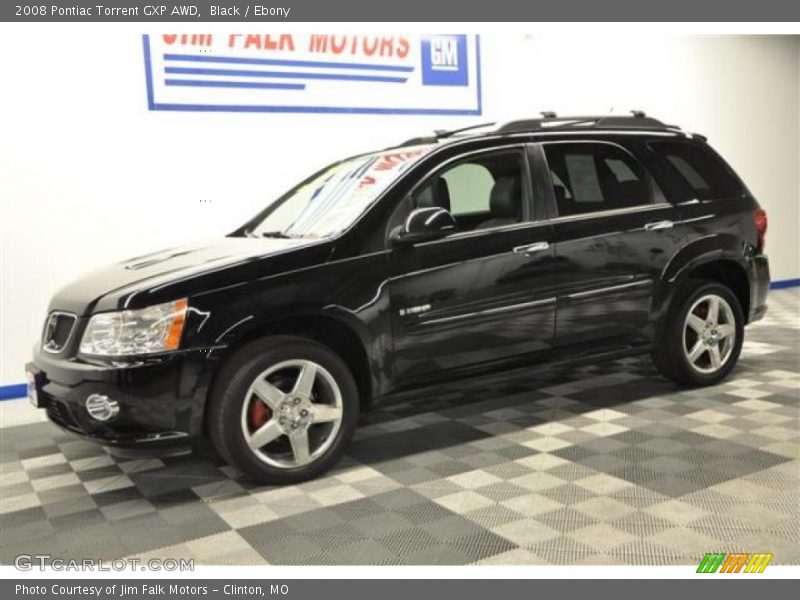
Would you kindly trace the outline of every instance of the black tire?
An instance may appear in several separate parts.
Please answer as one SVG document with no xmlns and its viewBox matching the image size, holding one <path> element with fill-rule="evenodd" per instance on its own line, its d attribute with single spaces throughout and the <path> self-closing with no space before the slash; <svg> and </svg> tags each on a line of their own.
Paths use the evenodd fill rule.
<svg viewBox="0 0 800 600">
<path fill-rule="evenodd" d="M 660 328 L 661 332 L 652 356 L 654 365 L 663 376 L 683 386 L 698 387 L 716 384 L 729 375 L 736 365 L 741 351 L 744 335 L 744 318 L 742 309 L 738 300 L 731 290 L 726 286 L 714 281 L 692 279 L 687 281 L 673 299 L 665 319 Z M 730 307 L 734 321 L 735 338 L 727 358 L 721 366 L 712 372 L 700 372 L 689 360 L 684 349 L 685 326 L 688 313 L 699 299 L 712 294 L 723 299 Z M 713 368 L 710 364 L 706 368 Z"/>
<path fill-rule="evenodd" d="M 210 404 L 207 412 L 208 428 L 214 447 L 225 460 L 241 469 L 250 479 L 262 484 L 290 484 L 314 478 L 328 469 L 340 458 L 356 427 L 359 411 L 358 389 L 350 369 L 341 358 L 327 347 L 315 341 L 301 337 L 281 335 L 267 337 L 250 343 L 238 350 L 223 366 L 217 378 L 209 399 Z M 276 466 L 265 463 L 248 444 L 243 431 L 243 404 L 252 401 L 247 395 L 251 385 L 260 374 L 274 365 L 293 360 L 312 361 L 326 370 L 333 378 L 341 391 L 342 409 L 341 423 L 333 441 L 325 452 L 308 464 L 296 467 Z"/>
</svg>

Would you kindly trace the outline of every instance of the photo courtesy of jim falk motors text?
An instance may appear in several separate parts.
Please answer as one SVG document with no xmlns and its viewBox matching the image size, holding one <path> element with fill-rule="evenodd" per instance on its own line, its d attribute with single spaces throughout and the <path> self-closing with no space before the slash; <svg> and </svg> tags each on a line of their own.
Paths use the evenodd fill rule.
<svg viewBox="0 0 800 600">
<path fill-rule="evenodd" d="M 85 585 L 59 583 L 47 585 L 39 584 L 34 585 L 16 584 L 15 589 L 16 596 L 66 596 L 83 598 L 88 597 L 114 597 L 119 598 L 142 597 L 183 596 L 203 596 L 213 592 L 220 592 L 224 596 L 254 597 L 277 596 L 285 596 L 289 594 L 289 584 L 273 583 L 258 585 L 220 584 L 212 587 L 201 585 L 169 583 L 137 584 L 120 583 Z"/>
</svg>

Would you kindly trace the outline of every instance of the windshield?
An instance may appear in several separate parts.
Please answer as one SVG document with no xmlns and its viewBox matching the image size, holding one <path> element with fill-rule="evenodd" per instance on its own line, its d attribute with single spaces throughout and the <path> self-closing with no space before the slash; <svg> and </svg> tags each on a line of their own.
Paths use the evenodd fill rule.
<svg viewBox="0 0 800 600">
<path fill-rule="evenodd" d="M 244 233 L 254 237 L 299 237 L 320 238 L 335 235 L 351 225 L 389 185 L 433 147 L 426 145 L 373 153 L 346 160 L 335 164 L 295 189 L 271 206 L 261 220 Z"/>
</svg>

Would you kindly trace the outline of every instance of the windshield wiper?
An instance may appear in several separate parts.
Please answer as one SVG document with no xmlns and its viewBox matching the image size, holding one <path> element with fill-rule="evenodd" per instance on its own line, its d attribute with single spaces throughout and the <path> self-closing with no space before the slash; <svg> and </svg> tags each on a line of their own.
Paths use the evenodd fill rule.
<svg viewBox="0 0 800 600">
<path fill-rule="evenodd" d="M 318 238 L 319 236 L 312 234 L 307 234 L 303 235 L 299 234 L 289 234 L 283 231 L 269 231 L 260 233 L 256 233 L 252 230 L 246 230 L 242 233 L 247 237 L 256 238 L 265 237 L 265 238 L 288 239 L 295 239 Z"/>
</svg>

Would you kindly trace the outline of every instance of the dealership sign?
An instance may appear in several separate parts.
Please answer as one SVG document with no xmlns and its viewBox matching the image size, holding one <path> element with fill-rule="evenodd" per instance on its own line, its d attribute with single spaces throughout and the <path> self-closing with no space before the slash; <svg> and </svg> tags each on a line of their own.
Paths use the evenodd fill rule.
<svg viewBox="0 0 800 600">
<path fill-rule="evenodd" d="M 149 110 L 357 113 L 400 114 L 475 115 L 482 113 L 479 36 L 475 35 L 451 34 L 444 35 L 220 34 L 194 34 L 143 35 L 143 45 Z"/>
</svg>

